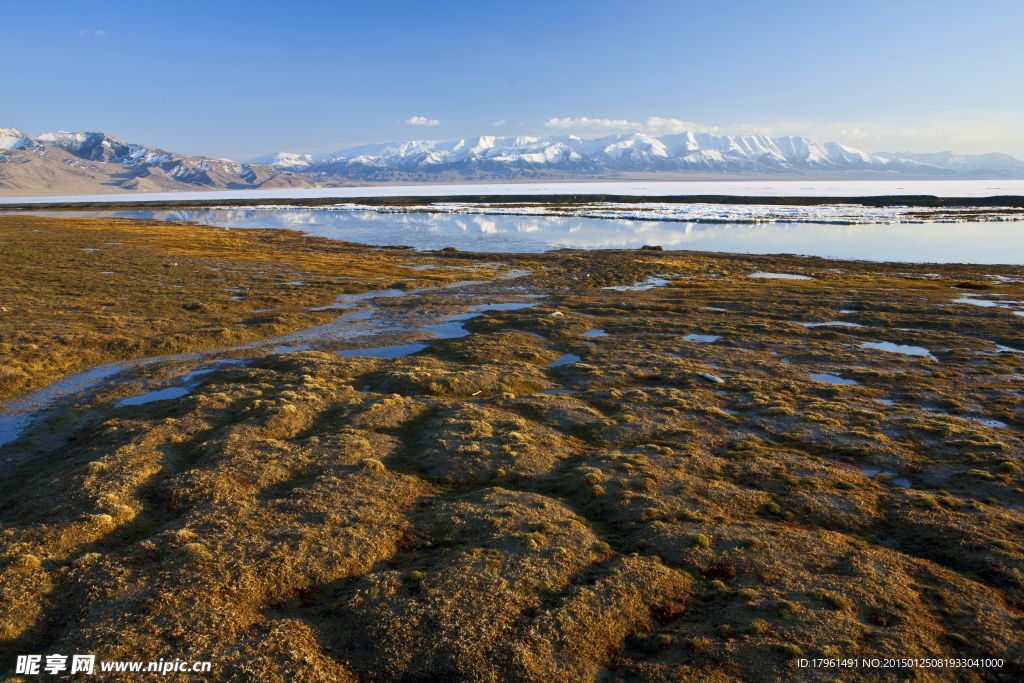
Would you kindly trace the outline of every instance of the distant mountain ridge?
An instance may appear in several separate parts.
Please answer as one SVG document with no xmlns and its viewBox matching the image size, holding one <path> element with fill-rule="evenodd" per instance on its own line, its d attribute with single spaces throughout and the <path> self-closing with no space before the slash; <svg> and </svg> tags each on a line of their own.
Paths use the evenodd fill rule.
<svg viewBox="0 0 1024 683">
<path fill-rule="evenodd" d="M 946 151 L 935 153 L 920 153 L 902 152 L 888 153 L 880 152 L 875 155 L 886 157 L 900 158 L 949 169 L 956 171 L 960 176 L 968 176 L 972 174 L 983 174 L 985 178 L 998 177 L 1017 178 L 1024 177 L 1024 162 L 1006 154 L 998 153 L 991 153 L 980 155 L 961 155 Z"/>
<path fill-rule="evenodd" d="M 246 163 L 180 154 L 125 141 L 101 132 L 61 132 L 30 136 L 15 128 L 0 128 L 0 193 L 8 195 L 49 194 L 85 194 L 128 191 L 161 192 L 191 190 L 335 187 L 369 182 L 564 179 L 662 179 L 737 177 L 806 177 L 902 179 L 995 179 L 1024 178 L 1024 162 L 1005 154 L 961 155 L 945 152 L 926 154 L 904 152 L 868 154 L 836 142 L 821 142 L 798 136 L 720 136 L 703 133 L 684 133 L 661 136 L 628 134 L 589 139 L 568 135 L 541 137 L 481 137 L 451 141 L 415 141 L 363 145 L 331 154 L 305 155 L 284 152 L 263 156 Z"/>
<path fill-rule="evenodd" d="M 15 128 L 0 128 L 0 192 L 7 194 L 60 194 L 127 191 L 161 192 L 186 190 L 309 187 L 315 186 L 303 177 L 258 164 L 238 163 L 231 160 L 189 156 L 127 142 L 110 134 L 95 132 L 56 132 L 32 137 Z"/>
<path fill-rule="evenodd" d="M 836 142 L 821 142 L 798 136 L 721 136 L 704 133 L 682 133 L 662 136 L 628 134 L 589 139 L 566 135 L 537 138 L 484 136 L 458 141 L 419 141 L 364 145 L 331 154 L 303 155 L 284 152 L 260 157 L 252 161 L 282 170 L 367 179 L 383 178 L 396 174 L 434 174 L 448 172 L 492 174 L 553 171 L 589 175 L 611 172 L 641 173 L 686 172 L 739 175 L 745 174 L 804 175 L 809 173 L 858 171 L 929 177 L 957 177 L 965 174 L 1024 178 L 1024 163 L 1004 154 L 975 155 L 888 153 L 869 154 Z"/>
</svg>

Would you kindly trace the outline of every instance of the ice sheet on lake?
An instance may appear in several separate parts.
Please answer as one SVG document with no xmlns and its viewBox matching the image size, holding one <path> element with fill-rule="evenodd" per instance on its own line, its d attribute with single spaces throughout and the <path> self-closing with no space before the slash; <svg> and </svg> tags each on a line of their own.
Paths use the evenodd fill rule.
<svg viewBox="0 0 1024 683">
<path fill-rule="evenodd" d="M 988 212 L 974 208 L 948 207 L 910 207 L 904 206 L 874 207 L 857 204 L 830 204 L 814 206 L 757 204 L 717 204 L 674 202 L 626 203 L 600 202 L 589 204 L 563 205 L 523 204 L 436 202 L 429 204 L 368 206 L 364 204 L 342 203 L 321 208 L 336 211 L 371 211 L 390 214 L 420 212 L 452 214 L 506 216 L 549 216 L 600 219 L 702 223 L 813 223 L 847 225 L 951 222 L 1014 221 L 1020 217 L 997 209 Z M 285 209 L 289 206 L 266 205 L 258 208 Z"/>
<path fill-rule="evenodd" d="M 214 200 L 386 197 L 419 196 L 601 194 L 641 196 L 725 195 L 750 196 L 852 197 L 896 195 L 933 195 L 943 197 L 982 197 L 1002 195 L 1024 195 L 1024 180 L 995 180 L 814 180 L 644 181 L 513 183 L 434 185 L 399 184 L 370 187 L 217 191 L 159 193 L 117 193 L 113 194 L 0 198 L 0 203 L 35 203 L 165 201 L 171 196 L 177 201 Z"/>
</svg>

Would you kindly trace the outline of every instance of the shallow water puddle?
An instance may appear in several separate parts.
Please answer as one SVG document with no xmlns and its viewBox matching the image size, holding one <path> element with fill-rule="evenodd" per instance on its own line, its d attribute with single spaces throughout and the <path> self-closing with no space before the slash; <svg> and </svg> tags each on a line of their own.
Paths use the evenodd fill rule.
<svg viewBox="0 0 1024 683">
<path fill-rule="evenodd" d="M 1005 423 L 994 419 L 986 418 L 982 418 L 968 417 L 967 419 L 987 427 L 994 428 L 1000 428 L 1009 429 L 1009 426 Z"/>
<path fill-rule="evenodd" d="M 621 292 L 630 291 L 644 291 L 659 287 L 667 286 L 672 281 L 656 276 L 650 276 L 645 281 L 631 285 L 626 285 L 603 287 L 602 290 L 612 290 Z"/>
<path fill-rule="evenodd" d="M 337 296 L 335 303 L 326 306 L 309 309 L 315 311 L 335 309 L 343 309 L 354 308 L 361 302 L 378 297 L 408 296 L 416 293 L 415 290 L 408 291 L 396 289 L 372 291 L 358 294 L 342 294 Z"/>
<path fill-rule="evenodd" d="M 1005 305 L 1001 302 L 965 297 L 960 297 L 951 301 L 954 303 L 959 303 L 972 305 L 982 307 L 1005 307 Z"/>
<path fill-rule="evenodd" d="M 199 385 L 195 378 L 215 372 L 225 365 L 238 365 L 245 361 L 238 359 L 222 359 L 182 375 L 175 380 L 184 386 L 164 388 L 121 400 L 116 404 L 120 406 L 129 406 L 146 404 L 151 402 L 178 398 L 187 395 Z"/>
<path fill-rule="evenodd" d="M 923 356 L 936 361 L 939 360 L 933 356 L 929 350 L 923 347 L 904 345 L 900 345 L 890 342 L 864 342 L 859 345 L 863 348 L 873 349 L 906 355 Z"/>
<path fill-rule="evenodd" d="M 198 353 L 153 357 L 129 361 L 112 363 L 58 379 L 42 389 L 22 398 L 3 403 L 0 409 L 0 446 L 14 440 L 52 403 L 63 398 L 92 388 L 108 378 L 130 368 L 148 365 L 163 361 L 185 361 L 199 359 L 205 354 Z M 177 381 L 188 383 L 198 376 L 212 372 L 220 365 L 241 363 L 241 360 L 219 360 L 206 367 L 188 373 L 177 379 Z M 189 387 L 186 393 L 195 387 Z"/>
<path fill-rule="evenodd" d="M 601 329 L 594 330 L 590 330 L 577 336 L 592 338 L 606 337 L 610 336 L 608 333 Z"/>
<path fill-rule="evenodd" d="M 1001 345 L 995 342 L 987 341 L 991 344 L 996 347 L 997 350 L 1003 352 L 1024 353 L 1024 350 L 1021 350 Z"/>
<path fill-rule="evenodd" d="M 860 384 L 854 380 L 844 379 L 836 375 L 824 373 L 809 373 L 812 379 L 816 381 L 839 385 L 856 386 L 860 386 Z"/>
<path fill-rule="evenodd" d="M 720 336 L 712 335 L 690 334 L 681 339 L 684 341 L 698 343 L 712 343 L 722 338 Z"/>
<path fill-rule="evenodd" d="M 564 354 L 557 360 L 547 365 L 548 368 L 553 368 L 575 363 L 581 360 L 581 357 L 574 354 Z"/>
<path fill-rule="evenodd" d="M 469 308 L 472 312 L 447 316 L 439 324 L 414 326 L 407 329 L 423 331 L 430 333 L 437 339 L 452 339 L 465 337 L 472 334 L 463 327 L 465 321 L 480 316 L 484 311 L 495 310 L 517 310 L 536 306 L 538 303 L 495 303 L 474 305 Z M 406 344 L 381 347 L 372 347 L 339 351 L 338 354 L 344 357 L 360 356 L 393 359 L 401 358 L 426 348 L 430 344 L 419 342 Z"/>
<path fill-rule="evenodd" d="M 843 321 L 827 321 L 829 322 L 811 323 L 797 322 L 797 324 L 806 328 L 813 328 L 825 326 L 835 326 L 856 327 L 854 328 L 864 327 L 864 325 Z"/>
<path fill-rule="evenodd" d="M 499 303 L 497 304 L 486 304 L 474 305 L 470 307 L 470 310 L 476 312 L 494 310 L 518 310 L 532 307 L 538 305 L 535 303 Z"/>
<path fill-rule="evenodd" d="M 127 406 L 140 405 L 156 401 L 179 398 L 189 394 L 192 389 L 185 387 L 171 387 L 124 399 L 118 402 L 117 406 Z"/>
<path fill-rule="evenodd" d="M 780 279 L 811 280 L 815 279 L 810 277 L 801 275 L 784 273 L 777 273 L 755 272 L 756 273 L 749 274 L 748 277 L 755 278 Z"/>
<path fill-rule="evenodd" d="M 284 354 L 296 352 L 301 351 L 312 350 L 312 347 L 309 345 L 301 345 L 299 346 L 280 346 L 273 349 L 271 353 L 280 354 Z"/>
<path fill-rule="evenodd" d="M 416 342 L 412 343 L 399 345 L 337 351 L 337 354 L 343 357 L 372 357 L 386 359 L 395 359 L 402 358 L 427 348 L 428 344 Z"/>
<path fill-rule="evenodd" d="M 43 389 L 21 399 L 9 401 L 3 405 L 4 411 L 0 413 L 0 445 L 13 441 L 24 429 L 35 416 L 35 412 L 53 401 L 68 395 L 82 391 L 96 385 L 105 378 L 123 370 L 126 366 L 120 363 L 114 363 L 56 380 Z"/>
<path fill-rule="evenodd" d="M 1006 423 L 990 418 L 984 418 L 961 415 L 955 415 L 940 411 L 927 408 L 922 408 L 923 411 L 930 415 L 937 416 L 951 417 L 976 423 L 989 428 L 998 428 L 1009 429 L 1010 427 Z"/>
</svg>

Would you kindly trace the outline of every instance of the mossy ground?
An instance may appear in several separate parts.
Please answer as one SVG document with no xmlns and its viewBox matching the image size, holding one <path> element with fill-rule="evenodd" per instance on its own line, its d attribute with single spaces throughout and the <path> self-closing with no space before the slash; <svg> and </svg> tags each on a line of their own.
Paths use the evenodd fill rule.
<svg viewBox="0 0 1024 683">
<path fill-rule="evenodd" d="M 489 312 L 465 324 L 472 336 L 440 342 L 404 359 L 346 358 L 321 350 L 253 356 L 246 363 L 216 369 L 187 397 L 119 408 L 116 399 L 141 390 L 131 382 L 70 397 L 67 409 L 0 450 L 0 457 L 19 456 L 0 482 L 0 657 L 11 666 L 17 653 L 90 652 L 105 660 L 210 659 L 213 680 L 322 681 L 550 681 L 1019 680 L 1024 677 L 1023 356 L 994 346 L 1022 347 L 1024 319 L 1008 309 L 957 304 L 968 282 L 984 297 L 1023 300 L 1021 268 L 840 262 L 790 257 L 619 251 L 487 256 L 446 254 L 444 258 L 531 269 L 533 274 L 478 290 L 489 295 L 546 294 L 533 308 Z M 328 272 L 370 282 L 397 269 L 388 251 L 344 245 L 297 251 L 303 240 L 289 233 L 241 233 L 248 246 L 231 257 L 264 270 L 289 259 L 287 277 Z M 801 669 L 798 658 L 996 657 L 1002 669 Z M 347 285 L 334 281 L 313 296 L 274 286 L 269 279 L 246 279 L 253 308 L 324 305 Z M 192 329 L 183 296 L 147 284 L 154 291 L 139 330 Z M 417 308 L 445 312 L 466 306 L 440 291 L 379 302 L 382 311 Z M 69 324 L 99 325 L 92 289 L 63 287 L 62 311 L 81 304 Z M 167 224 L 135 225 L 154 266 L 179 242 L 155 244 Z M 76 222 L 63 221 L 67 252 L 96 244 L 91 231 L 126 230 L 120 223 L 84 222 L 82 243 L 70 241 Z M 658 273 L 677 273 L 673 286 L 640 292 L 600 290 Z M 54 276 L 39 265 L 18 271 L 17 298 L 42 289 Z M 862 348 L 868 340 L 927 347 L 934 359 Z M 7 364 L 29 362 L 37 351 L 9 341 Z M 803 274 L 813 280 L 748 279 L 755 270 Z M 52 311 L 42 309 L 28 319 L 44 340 Z M 813 381 L 811 371 L 856 380 L 853 386 Z M 66 282 L 87 262 L 65 254 Z M 172 371 L 164 364 L 139 371 L 139 381 Z M 805 327 L 798 324 L 837 320 L 863 327 Z M 572 353 L 581 361 L 550 369 L 551 360 Z M 194 245 L 206 244 L 207 229 L 189 227 Z M 28 247 L 7 259 L 15 265 L 34 259 Z M 685 341 L 691 333 L 720 337 L 711 343 Z M 580 337 L 599 328 L 609 336 Z"/>
<path fill-rule="evenodd" d="M 504 268 L 493 258 L 467 270 L 465 260 L 422 256 L 405 248 L 368 248 L 283 230 L 237 230 L 153 221 L 45 218 L 11 215 L 0 218 L 0 398 L 47 384 L 58 376 L 111 361 L 233 345 L 307 328 L 336 318 L 339 312 L 310 310 L 333 303 L 337 295 L 398 288 L 408 290 L 494 276 Z M 409 266 L 430 265 L 429 270 L 415 270 Z"/>
</svg>

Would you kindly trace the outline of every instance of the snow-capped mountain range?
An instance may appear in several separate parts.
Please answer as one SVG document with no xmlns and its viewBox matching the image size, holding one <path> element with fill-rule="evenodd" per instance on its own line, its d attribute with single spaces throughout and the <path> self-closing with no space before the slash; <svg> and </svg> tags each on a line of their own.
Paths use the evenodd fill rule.
<svg viewBox="0 0 1024 683">
<path fill-rule="evenodd" d="M 105 133 L 60 131 L 32 137 L 15 128 L 0 128 L 0 192 L 7 194 L 61 194 L 81 192 L 152 191 L 310 187 L 314 185 L 300 176 L 268 167 L 222 159 L 189 156 L 131 143 Z"/>
<path fill-rule="evenodd" d="M 587 175 L 611 172 L 693 172 L 717 174 L 769 174 L 802 175 L 810 173 L 859 171 L 946 177 L 980 173 L 997 177 L 1024 176 L 1024 162 L 1002 154 L 966 156 L 945 152 L 936 154 L 882 153 L 871 154 L 834 142 L 821 142 L 801 137 L 721 136 L 703 133 L 684 133 L 654 137 L 642 134 L 613 135 L 596 139 L 585 139 L 570 135 L 537 138 L 484 136 L 458 141 L 421 141 L 363 145 L 332 154 L 307 155 L 276 153 L 252 160 L 281 170 L 365 178 L 382 177 L 392 174 L 459 172 L 495 173 L 556 171 Z"/>
<path fill-rule="evenodd" d="M 1004 154 L 958 155 L 947 152 L 920 154 L 902 152 L 868 154 L 836 142 L 820 142 L 801 137 L 729 136 L 690 132 L 657 137 L 633 133 L 586 140 L 572 135 L 541 137 L 482 137 L 453 141 L 419 141 L 364 145 L 332 154 L 304 155 L 281 152 L 245 162 L 185 155 L 132 143 L 101 132 L 61 132 L 30 136 L 15 128 L 0 128 L 0 194 L 12 195 L 181 190 L 332 187 L 370 181 L 383 182 L 401 180 L 457 182 L 461 180 L 601 179 L 654 178 L 779 177 L 919 178 L 974 179 L 1024 178 L 1024 162 Z"/>
</svg>

